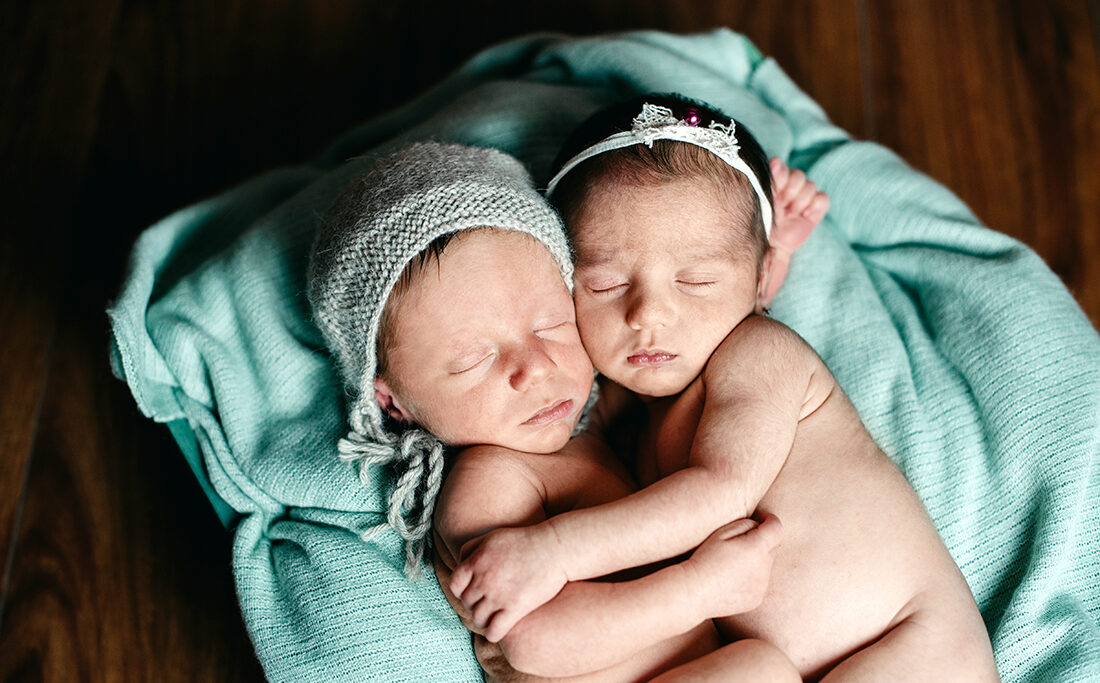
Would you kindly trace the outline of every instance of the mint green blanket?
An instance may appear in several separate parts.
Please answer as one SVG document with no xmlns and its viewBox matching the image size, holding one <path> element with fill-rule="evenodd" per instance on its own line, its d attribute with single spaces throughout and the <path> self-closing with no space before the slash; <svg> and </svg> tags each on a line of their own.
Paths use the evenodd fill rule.
<svg viewBox="0 0 1100 683">
<path fill-rule="evenodd" d="M 558 146 L 570 129 L 596 107 L 639 91 L 679 91 L 727 110 L 754 131 L 767 151 L 805 170 L 833 198 L 830 215 L 798 254 L 772 313 L 798 331 L 819 351 L 856 404 L 873 436 L 898 462 L 921 497 L 967 578 L 986 620 L 1005 680 L 1100 680 L 1100 338 L 1061 283 L 1030 249 L 981 225 L 958 198 L 878 145 L 853 140 L 744 37 L 722 30 L 690 37 L 648 32 L 572 40 L 556 36 L 530 36 L 487 50 L 421 98 L 342 136 L 312 164 L 273 171 L 212 199 L 181 210 L 148 229 L 135 244 L 125 285 L 110 309 L 113 369 L 129 385 L 143 414 L 168 425 L 233 536 L 233 569 L 243 616 L 267 675 L 274 681 L 467 681 L 481 678 L 466 634 L 432 578 L 410 583 L 402 574 L 403 556 L 393 533 L 364 544 L 356 534 L 382 520 L 382 487 L 367 489 L 336 456 L 335 441 L 344 432 L 343 393 L 305 302 L 304 269 L 314 226 L 338 188 L 379 154 L 405 141 L 429 138 L 496 147 L 520 157 L 543 184 Z"/>
</svg>

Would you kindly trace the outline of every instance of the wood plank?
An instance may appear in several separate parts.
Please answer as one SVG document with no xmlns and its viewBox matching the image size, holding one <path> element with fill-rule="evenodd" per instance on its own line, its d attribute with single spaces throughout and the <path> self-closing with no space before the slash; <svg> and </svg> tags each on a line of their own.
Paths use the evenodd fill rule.
<svg viewBox="0 0 1100 683">
<path fill-rule="evenodd" d="M 867 137 L 869 122 L 865 112 L 860 26 L 863 3 L 853 0 L 840 1 L 818 0 L 810 2 L 792 0 L 787 2 L 716 4 L 721 10 L 712 16 L 715 25 L 725 25 L 748 36 L 764 54 L 775 59 L 796 84 L 821 105 L 832 121 L 856 137 Z"/>
<path fill-rule="evenodd" d="M 229 556 L 230 541 L 165 429 L 138 416 L 126 387 L 111 376 L 105 362 L 105 327 L 99 297 L 70 292 L 66 299 L 22 519 L 21 539 L 13 571 L 0 645 L 0 680 L 93 681 L 263 681 L 263 676 L 243 628 L 232 585 Z"/>
<path fill-rule="evenodd" d="M 1093 161 L 1100 152 L 1100 70 L 1086 3 L 1069 0 L 1039 4 L 973 0 L 963 3 L 921 3 L 900 0 L 869 4 L 873 101 L 879 140 L 957 193 L 987 225 L 1030 244 L 1067 284 L 1095 325 L 1100 319 L 1100 249 L 1100 170 Z"/>
<path fill-rule="evenodd" d="M 68 259 L 72 203 L 92 142 L 99 85 L 106 65 L 101 57 L 109 37 L 113 2 L 82 3 L 78 8 L 62 2 L 5 3 L 0 11 L 0 30 L 4 37 L 0 62 L 0 159 L 0 184 L 5 200 L 5 228 L 0 235 L 0 327 L 6 331 L 0 338 L 0 477 L 0 556 L 3 560 L 3 585 L 7 586 L 7 572 L 17 541 L 15 528 L 27 476 Z"/>
</svg>

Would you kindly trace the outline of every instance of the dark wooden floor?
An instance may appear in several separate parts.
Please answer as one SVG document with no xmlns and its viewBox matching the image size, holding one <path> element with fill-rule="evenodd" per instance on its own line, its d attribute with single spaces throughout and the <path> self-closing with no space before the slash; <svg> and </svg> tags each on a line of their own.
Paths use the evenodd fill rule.
<svg viewBox="0 0 1100 683">
<path fill-rule="evenodd" d="M 410 97 L 489 43 L 538 29 L 582 34 L 641 27 L 687 32 L 725 25 L 746 33 L 853 135 L 882 142 L 960 195 L 988 225 L 1029 242 L 1067 283 L 1095 324 L 1100 318 L 1100 0 L 846 0 L 742 2 L 666 0 L 574 0 L 552 3 L 470 1 L 463 3 L 381 2 L 36 0 L 0 2 L 0 182 L 5 216 L 0 241 L 0 676 L 5 681 L 234 681 L 262 679 L 235 606 L 229 563 L 228 539 L 165 430 L 139 416 L 125 386 L 108 373 L 104 308 L 119 286 L 129 245 L 141 229 L 168 212 L 275 165 L 307 160 L 339 132 Z"/>
</svg>

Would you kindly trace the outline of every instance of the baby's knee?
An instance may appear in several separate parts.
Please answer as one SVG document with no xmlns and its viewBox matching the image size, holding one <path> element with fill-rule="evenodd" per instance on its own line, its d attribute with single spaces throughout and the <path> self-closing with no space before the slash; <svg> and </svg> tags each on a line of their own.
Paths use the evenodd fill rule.
<svg viewBox="0 0 1100 683">
<path fill-rule="evenodd" d="M 788 657 L 778 648 L 762 640 L 744 639 L 732 643 L 668 672 L 654 680 L 654 683 L 690 682 L 695 683 L 716 682 L 729 683 L 741 681 L 748 682 L 759 682 L 794 683 L 802 680 L 797 669 Z"/>
<path fill-rule="evenodd" d="M 736 680 L 756 681 L 801 682 L 802 679 L 798 670 L 788 656 L 781 650 L 768 642 L 756 639 L 747 639 L 732 643 L 725 648 L 737 648 L 737 660 Z"/>
</svg>

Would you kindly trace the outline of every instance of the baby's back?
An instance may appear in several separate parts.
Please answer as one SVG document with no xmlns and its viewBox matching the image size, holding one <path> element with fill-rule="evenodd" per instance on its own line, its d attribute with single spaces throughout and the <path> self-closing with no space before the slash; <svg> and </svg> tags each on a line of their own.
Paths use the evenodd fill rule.
<svg viewBox="0 0 1100 683">
<path fill-rule="evenodd" d="M 776 514 L 783 523 L 784 537 L 776 556 L 767 596 L 761 606 L 752 612 L 717 620 L 720 629 L 728 640 L 750 637 L 763 639 L 784 650 L 806 678 L 817 678 L 845 658 L 890 634 L 900 650 L 883 659 L 901 668 L 906 654 L 914 654 L 917 668 L 941 655 L 956 663 L 945 667 L 963 672 L 972 660 L 979 671 L 991 672 L 992 659 L 986 631 L 967 585 L 912 487 L 865 430 L 856 410 L 808 344 L 804 346 L 817 377 L 832 384 L 823 403 L 799 421 L 789 456 L 756 511 Z M 695 383 L 670 408 L 664 420 L 698 420 L 704 400 L 702 382 Z M 686 445 L 681 441 L 679 458 L 657 452 L 662 477 L 673 460 L 686 461 Z M 683 432 L 683 425 L 661 424 L 658 432 Z M 910 668 L 904 677 L 920 680 L 919 671 Z"/>
<path fill-rule="evenodd" d="M 719 623 L 728 636 L 763 638 L 783 649 L 806 676 L 817 672 L 884 635 L 908 618 L 917 617 L 953 622 L 959 612 L 975 612 L 969 590 L 914 491 L 896 467 L 873 442 L 848 399 L 838 390 L 814 413 L 800 423 L 788 461 L 757 509 L 775 514 L 784 522 L 784 539 L 776 557 L 769 591 L 762 606 L 749 614 L 723 619 Z"/>
</svg>

